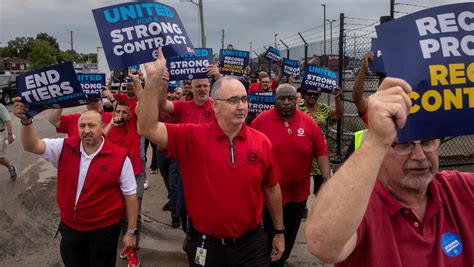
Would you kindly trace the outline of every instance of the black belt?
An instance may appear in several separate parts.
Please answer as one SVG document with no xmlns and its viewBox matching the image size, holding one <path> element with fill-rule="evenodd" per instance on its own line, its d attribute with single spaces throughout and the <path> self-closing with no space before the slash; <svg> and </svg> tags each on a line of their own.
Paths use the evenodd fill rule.
<svg viewBox="0 0 474 267">
<path fill-rule="evenodd" d="M 191 227 L 189 229 L 189 234 L 192 236 L 198 236 L 206 241 L 207 241 L 220 245 L 229 245 L 236 244 L 254 235 L 257 231 L 262 229 L 262 225 L 258 224 L 256 228 L 243 234 L 243 235 L 237 238 L 219 238 L 210 236 L 204 233 L 198 232 L 195 228 Z"/>
</svg>

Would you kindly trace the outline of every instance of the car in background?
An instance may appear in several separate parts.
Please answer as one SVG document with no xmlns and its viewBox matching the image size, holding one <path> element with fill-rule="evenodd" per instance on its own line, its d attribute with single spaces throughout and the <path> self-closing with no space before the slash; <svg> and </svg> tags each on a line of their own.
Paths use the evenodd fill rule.
<svg viewBox="0 0 474 267">
<path fill-rule="evenodd" d="M 0 75 L 0 101 L 5 105 L 10 104 L 12 100 L 16 95 L 16 75 Z"/>
</svg>

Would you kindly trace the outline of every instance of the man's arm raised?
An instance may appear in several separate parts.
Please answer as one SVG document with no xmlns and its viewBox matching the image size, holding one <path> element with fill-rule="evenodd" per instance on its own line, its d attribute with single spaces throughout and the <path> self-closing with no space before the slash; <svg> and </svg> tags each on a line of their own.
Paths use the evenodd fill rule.
<svg viewBox="0 0 474 267">
<path fill-rule="evenodd" d="M 374 54 L 370 51 L 364 55 L 364 56 L 362 60 L 361 67 L 359 72 L 354 83 L 352 94 L 352 98 L 355 104 L 360 115 L 361 115 L 366 111 L 367 107 L 367 100 L 363 97 L 365 77 L 368 71 L 368 67 L 369 63 L 373 60 Z"/>
<path fill-rule="evenodd" d="M 323 261 L 330 263 L 339 262 L 347 258 L 355 250 L 357 239 L 357 230 L 364 216 L 380 167 L 387 152 L 396 136 L 396 129 L 404 127 L 411 104 L 408 94 L 412 89 L 405 81 L 393 78 L 387 78 L 381 85 L 377 93 L 369 97 L 368 105 L 371 111 L 369 115 L 369 127 L 368 136 L 360 148 L 352 155 L 319 192 L 314 204 L 311 215 L 307 223 L 305 234 L 308 248 L 311 253 Z"/>
<path fill-rule="evenodd" d="M 147 81 L 144 88 L 142 98 L 138 107 L 138 132 L 146 137 L 146 138 L 160 147 L 166 149 L 168 140 L 167 131 L 165 124 L 158 121 L 159 113 L 160 108 L 158 104 L 159 100 L 162 96 L 159 91 L 161 86 L 163 73 L 166 67 L 166 60 L 163 55 L 161 48 L 158 48 L 158 57 L 156 61 L 144 64 L 147 75 Z"/>
<path fill-rule="evenodd" d="M 162 80 L 160 84 L 159 90 L 160 96 L 158 102 L 159 109 L 167 113 L 172 114 L 174 111 L 174 103 L 171 101 L 167 100 L 168 92 L 169 74 L 166 68 L 163 71 L 162 76 Z"/>
</svg>

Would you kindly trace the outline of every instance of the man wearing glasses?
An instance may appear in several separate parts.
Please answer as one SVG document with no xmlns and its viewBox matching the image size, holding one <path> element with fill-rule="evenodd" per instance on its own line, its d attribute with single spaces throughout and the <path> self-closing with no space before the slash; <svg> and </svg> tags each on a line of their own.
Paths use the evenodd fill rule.
<svg viewBox="0 0 474 267">
<path fill-rule="evenodd" d="M 439 162 L 438 151 L 440 144 L 440 139 L 396 143 L 397 128 L 403 128 L 412 103 L 408 95 L 412 88 L 404 81 L 396 78 L 386 78 L 382 83 L 377 93 L 369 97 L 368 104 L 368 135 L 362 144 L 319 192 L 305 232 L 309 250 L 324 262 L 339 263 L 334 266 L 471 266 L 474 262 L 474 174 L 454 171 L 438 171 Z"/>
<path fill-rule="evenodd" d="M 283 199 L 283 220 L 285 228 L 285 253 L 279 261 L 271 264 L 274 266 L 284 266 L 289 256 L 295 241 L 305 208 L 307 199 L 310 193 L 310 178 L 313 156 L 315 157 L 324 177 L 329 177 L 330 167 L 325 139 L 320 128 L 313 119 L 301 111 L 296 109 L 296 90 L 291 84 L 283 84 L 277 87 L 275 105 L 273 109 L 262 112 L 252 123 L 252 127 L 264 133 L 272 143 L 281 175 L 280 185 Z M 265 230 L 270 240 L 276 235 L 268 209 L 265 208 L 263 220 Z"/>
<path fill-rule="evenodd" d="M 184 192 L 189 215 L 192 223 L 185 248 L 188 255 L 190 266 L 269 266 L 270 260 L 275 261 L 280 258 L 284 250 L 284 238 L 282 234 L 275 236 L 271 253 L 267 248 L 267 238 L 261 226 L 264 200 L 269 208 L 276 230 L 283 230 L 281 194 L 278 182 L 280 175 L 275 161 L 271 143 L 263 134 L 245 125 L 244 121 L 248 112 L 247 95 L 244 87 L 238 80 L 231 78 L 220 78 L 212 87 L 211 101 L 215 114 L 215 119 L 209 124 L 167 124 L 157 121 L 159 110 L 157 103 L 162 96 L 158 91 L 166 63 L 160 48 L 156 62 L 145 64 L 148 80 L 145 86 L 144 95 L 139 107 L 138 128 L 149 140 L 166 149 L 170 157 L 176 159 L 182 168 Z"/>
</svg>

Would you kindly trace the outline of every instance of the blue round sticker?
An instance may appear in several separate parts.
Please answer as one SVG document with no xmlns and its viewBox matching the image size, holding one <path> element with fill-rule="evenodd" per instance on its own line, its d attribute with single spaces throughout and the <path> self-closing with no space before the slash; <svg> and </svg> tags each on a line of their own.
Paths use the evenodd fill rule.
<svg viewBox="0 0 474 267">
<path fill-rule="evenodd" d="M 449 232 L 447 232 L 442 235 L 441 240 L 441 248 L 444 253 L 448 256 L 453 257 L 455 257 L 461 254 L 462 250 L 462 242 L 460 238 L 456 234 Z"/>
</svg>

